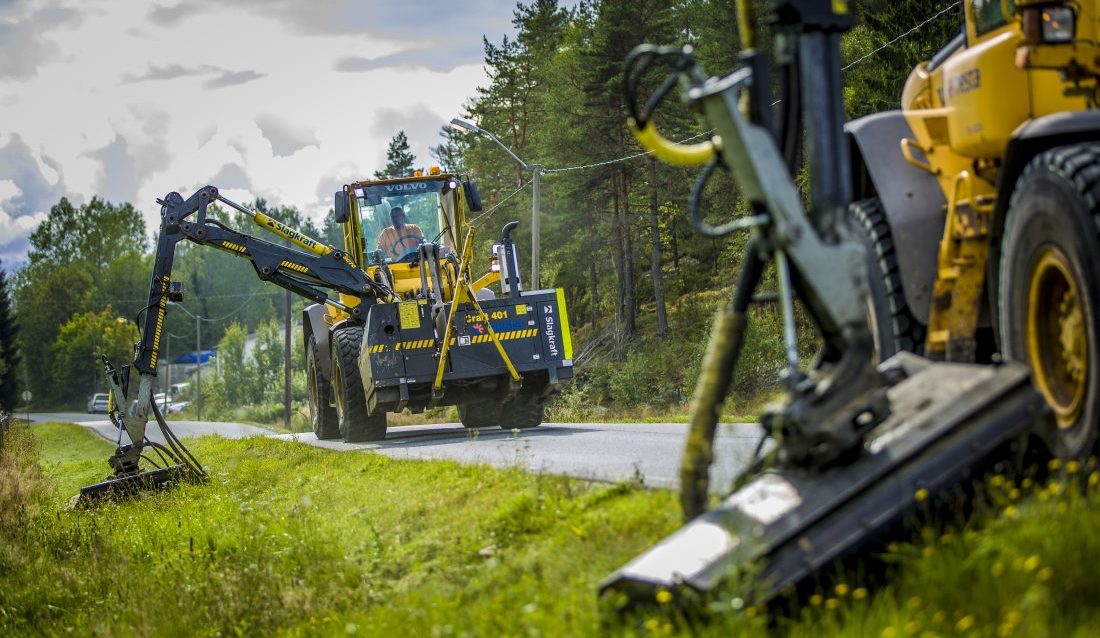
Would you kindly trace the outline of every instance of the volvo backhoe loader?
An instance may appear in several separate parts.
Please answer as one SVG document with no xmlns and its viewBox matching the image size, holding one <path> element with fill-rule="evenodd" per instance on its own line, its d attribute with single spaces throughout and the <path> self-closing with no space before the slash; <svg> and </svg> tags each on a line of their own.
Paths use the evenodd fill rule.
<svg viewBox="0 0 1100 638">
<path fill-rule="evenodd" d="M 317 438 L 362 441 L 384 439 L 387 413 L 409 409 L 416 412 L 432 406 L 456 405 L 465 427 L 529 428 L 541 425 L 546 402 L 572 374 L 571 340 L 563 290 L 523 291 L 512 233 L 518 222 L 507 223 L 493 252 L 490 271 L 474 277 L 473 231 L 466 214 L 482 210 L 476 186 L 462 175 L 442 173 L 433 167 L 428 175 L 345 184 L 334 196 L 336 221 L 344 227 L 344 249 L 330 247 L 270 217 L 229 200 L 210 185 L 186 199 L 174 191 L 161 199 L 161 221 L 147 311 L 132 367 L 140 375 L 131 393 L 130 366 L 116 368 L 107 360 L 111 418 L 120 429 L 119 446 L 109 462 L 115 474 L 105 482 L 84 488 L 80 498 L 89 499 L 127 489 L 204 476 L 201 466 L 172 433 L 150 398 L 157 372 L 160 341 L 169 302 L 182 300 L 182 284 L 171 280 L 175 246 L 184 239 L 247 259 L 259 277 L 315 302 L 303 314 L 311 419 Z M 292 244 L 292 248 L 235 231 L 208 215 L 208 207 L 218 201 L 250 217 L 258 225 Z M 164 433 L 167 445 L 155 444 L 144 437 L 150 410 Z M 499 295 L 489 287 L 499 282 Z"/>
<path fill-rule="evenodd" d="M 839 36 L 852 25 L 846 3 L 827 0 L 772 0 L 768 5 L 776 48 L 774 58 L 754 49 L 752 3 L 738 2 L 744 51 L 742 67 L 724 78 L 709 77 L 685 48 L 642 45 L 627 58 L 624 90 L 633 115 L 629 123 L 640 143 L 664 161 L 685 166 L 706 165 L 688 203 L 694 226 L 709 237 L 749 228 L 753 234 L 731 304 L 718 314 L 695 394 L 681 472 L 681 499 L 686 526 L 606 578 L 600 591 L 617 603 L 651 603 L 658 598 L 694 601 L 726 585 L 763 604 L 900 526 L 913 511 L 949 494 L 966 494 L 987 470 L 1010 467 L 1030 454 L 1081 458 L 1092 452 L 1097 429 L 1097 303 L 1100 279 L 1097 215 L 1100 190 L 1100 116 L 1096 115 L 1098 3 L 963 0 L 963 32 L 907 80 L 900 110 L 843 124 Z M 730 384 L 745 332 L 747 311 L 767 260 L 776 266 L 788 353 L 787 398 L 761 418 L 765 436 L 774 437 L 773 451 L 751 463 L 732 494 L 708 512 L 708 475 L 718 411 Z M 653 122 L 654 109 L 677 87 L 716 135 L 694 146 L 675 145 L 660 135 Z M 729 171 L 754 213 L 714 228 L 700 211 L 703 189 L 719 168 Z M 823 349 L 807 372 L 798 363 L 793 319 L 794 296 L 800 299 L 823 337 Z M 638 103 L 640 77 L 665 65 L 673 71 L 642 107 Z M 804 149 L 809 170 L 808 207 L 792 179 Z M 775 101 L 770 94 L 773 77 L 782 92 Z"/>
</svg>

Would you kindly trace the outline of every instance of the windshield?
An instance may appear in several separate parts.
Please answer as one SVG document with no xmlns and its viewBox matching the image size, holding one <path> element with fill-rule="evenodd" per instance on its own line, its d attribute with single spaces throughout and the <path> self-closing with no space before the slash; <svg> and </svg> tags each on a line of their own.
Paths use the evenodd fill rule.
<svg viewBox="0 0 1100 638">
<path fill-rule="evenodd" d="M 441 231 L 440 218 L 440 192 L 447 180 L 423 181 L 370 185 L 356 189 L 364 237 L 364 244 L 367 252 L 381 251 L 383 259 L 393 261 L 409 259 L 416 254 L 419 243 L 437 241 Z"/>
</svg>

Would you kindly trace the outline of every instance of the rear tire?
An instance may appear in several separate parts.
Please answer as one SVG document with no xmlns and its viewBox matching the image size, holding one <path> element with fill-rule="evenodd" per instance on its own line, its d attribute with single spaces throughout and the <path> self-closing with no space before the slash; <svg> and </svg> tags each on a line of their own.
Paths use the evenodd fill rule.
<svg viewBox="0 0 1100 638">
<path fill-rule="evenodd" d="M 368 415 L 365 393 L 358 365 L 358 359 L 364 332 L 362 326 L 348 326 L 335 331 L 332 335 L 332 344 L 333 384 L 339 433 L 345 442 L 360 442 L 381 440 L 385 438 L 387 424 L 385 414 Z"/>
<path fill-rule="evenodd" d="M 496 400 L 481 400 L 457 406 L 462 426 L 472 429 L 498 426 L 501 421 L 501 403 Z"/>
<path fill-rule="evenodd" d="M 999 331 L 1003 356 L 1029 364 L 1034 384 L 1053 409 L 1059 427 L 1053 452 L 1066 459 L 1087 457 L 1095 446 L 1100 405 L 1100 377 L 1094 369 L 1100 357 L 1097 321 L 1100 299 L 1100 240 L 1096 226 L 1100 212 L 1100 144 L 1081 144 L 1056 148 L 1034 157 L 1016 184 L 1005 223 L 999 269 Z"/>
<path fill-rule="evenodd" d="M 524 388 L 520 390 L 511 398 L 505 401 L 500 407 L 499 425 L 503 429 L 525 429 L 540 426 L 544 418 L 545 401 L 538 392 Z"/>
<path fill-rule="evenodd" d="M 879 198 L 874 197 L 853 203 L 849 209 L 853 229 L 867 249 L 868 261 L 868 285 L 870 296 L 867 302 L 869 323 L 872 331 L 879 363 L 901 351 L 923 353 L 925 326 L 916 320 L 906 301 L 891 230 Z"/>
<path fill-rule="evenodd" d="M 329 380 L 325 379 L 321 370 L 315 337 L 311 335 L 306 349 L 307 365 L 307 381 L 309 393 L 309 405 L 312 428 L 318 439 L 323 440 L 338 439 L 341 435 L 336 410 L 332 403 L 332 386 Z"/>
</svg>

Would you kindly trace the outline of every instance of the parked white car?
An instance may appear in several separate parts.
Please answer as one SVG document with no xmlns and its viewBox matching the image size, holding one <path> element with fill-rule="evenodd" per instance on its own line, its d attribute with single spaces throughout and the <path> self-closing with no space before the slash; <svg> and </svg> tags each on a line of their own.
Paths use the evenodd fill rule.
<svg viewBox="0 0 1100 638">
<path fill-rule="evenodd" d="M 89 400 L 87 404 L 87 409 L 88 413 L 102 413 L 106 414 L 108 411 L 109 398 L 107 393 L 95 393 Z"/>
</svg>

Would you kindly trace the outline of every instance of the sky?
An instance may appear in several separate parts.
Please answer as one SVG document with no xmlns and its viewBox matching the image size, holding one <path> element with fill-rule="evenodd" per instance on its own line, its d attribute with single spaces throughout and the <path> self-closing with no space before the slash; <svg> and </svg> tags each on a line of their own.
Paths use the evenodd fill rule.
<svg viewBox="0 0 1100 638">
<path fill-rule="evenodd" d="M 130 202 L 142 213 L 150 234 L 160 225 L 156 199 L 175 189 L 186 197 L 209 182 L 238 203 L 264 197 L 271 205 L 295 206 L 317 221 L 331 208 L 333 193 L 346 183 L 366 177 L 384 165 L 385 147 L 396 131 L 404 129 L 420 164 L 430 165 L 429 146 L 440 143 L 438 132 L 487 81 L 482 65 L 483 34 L 494 42 L 514 33 L 511 23 L 515 0 L 415 1 L 361 0 L 0 0 L 0 258 L 6 271 L 26 259 L 28 236 L 63 195 L 79 205 L 96 195 L 114 203 Z"/>
</svg>

